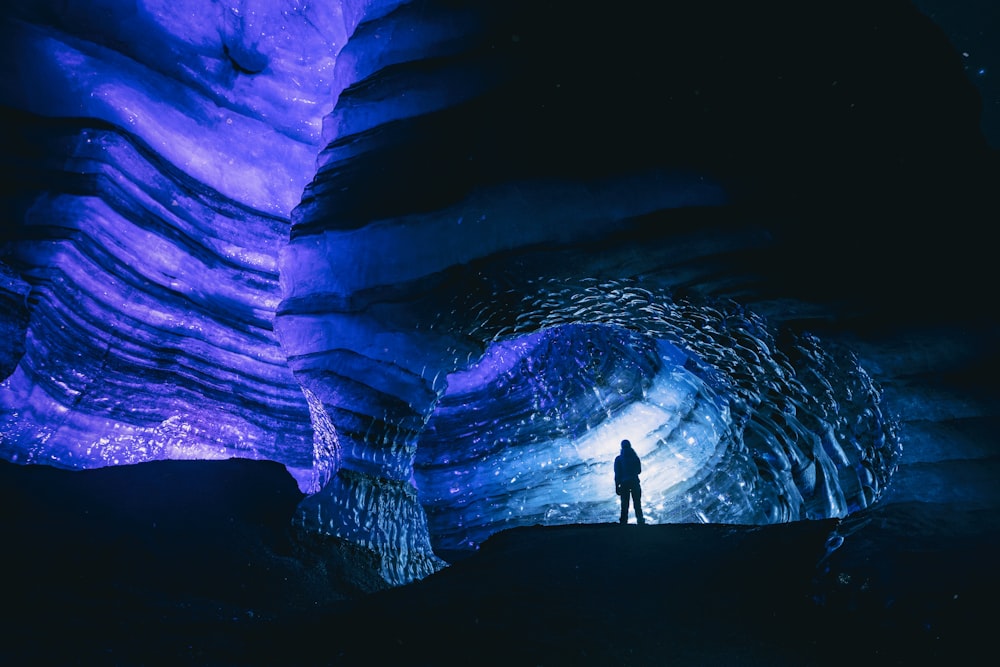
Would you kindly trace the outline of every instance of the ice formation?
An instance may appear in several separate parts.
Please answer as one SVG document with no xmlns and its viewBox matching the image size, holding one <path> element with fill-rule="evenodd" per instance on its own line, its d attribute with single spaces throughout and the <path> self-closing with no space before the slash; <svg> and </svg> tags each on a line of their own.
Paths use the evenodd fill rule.
<svg viewBox="0 0 1000 667">
<path fill-rule="evenodd" d="M 643 459 L 646 512 L 652 522 L 768 523 L 844 515 L 872 504 L 887 486 L 901 449 L 893 418 L 883 411 L 881 390 L 850 351 L 740 303 L 741 290 L 752 278 L 732 256 L 751 258 L 774 240 L 753 225 L 718 216 L 741 188 L 713 167 L 739 149 L 700 150 L 684 123 L 659 118 L 649 72 L 668 77 L 687 110 L 701 104 L 682 69 L 629 67 L 661 49 L 648 25 L 633 41 L 586 33 L 569 53 L 538 45 L 559 22 L 543 15 L 533 24 L 523 4 L 363 1 L 206 3 L 196 0 L 67 3 L 22 0 L 8 3 L 3 13 L 5 67 L 0 96 L 15 131 L 3 157 L 15 182 L 10 199 L 13 224 L 0 256 L 0 326 L 10 344 L 0 351 L 0 455 L 10 461 L 79 469 L 163 459 L 244 457 L 282 462 L 308 495 L 295 517 L 301 525 L 367 546 L 382 556 L 385 579 L 401 584 L 442 567 L 435 550 L 474 548 L 492 533 L 514 525 L 610 521 L 616 513 L 610 467 L 619 439 L 629 437 Z M 569 67 L 587 48 L 592 67 Z M 721 104 L 717 91 L 705 90 L 704 105 Z M 601 52 L 603 38 L 625 53 Z"/>
</svg>

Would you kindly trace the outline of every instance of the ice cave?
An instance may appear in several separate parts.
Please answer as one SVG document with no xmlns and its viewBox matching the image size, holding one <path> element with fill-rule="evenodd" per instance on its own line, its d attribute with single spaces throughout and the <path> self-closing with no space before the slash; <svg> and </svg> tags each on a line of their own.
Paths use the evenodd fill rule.
<svg viewBox="0 0 1000 667">
<path fill-rule="evenodd" d="M 763 527 L 836 524 L 886 508 L 907 508 L 904 532 L 932 539 L 948 522 L 983 559 L 998 553 L 997 506 L 996 318 L 989 293 L 1000 162 L 978 127 L 982 103 L 945 36 L 908 2 L 633 2 L 603 6 L 564 2 L 413 0 L 13 0 L 1 12 L 4 216 L 0 247 L 0 449 L 7 476 L 42 469 L 71 474 L 139 470 L 155 462 L 271 462 L 295 483 L 287 524 L 299 532 L 364 554 L 387 589 L 404 589 L 471 559 L 486 541 L 513 528 L 611 524 L 618 513 L 611 468 L 621 438 L 629 438 L 643 461 L 643 504 L 649 524 Z M 8 490 L 4 510 L 9 533 L 25 500 Z M 827 539 L 829 553 L 853 539 L 842 529 Z"/>
</svg>

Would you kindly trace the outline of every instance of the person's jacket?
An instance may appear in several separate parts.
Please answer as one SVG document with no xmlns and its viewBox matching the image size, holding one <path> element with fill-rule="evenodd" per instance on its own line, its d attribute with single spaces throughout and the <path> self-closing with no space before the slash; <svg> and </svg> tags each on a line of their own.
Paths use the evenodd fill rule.
<svg viewBox="0 0 1000 667">
<path fill-rule="evenodd" d="M 626 483 L 638 481 L 638 477 L 641 472 L 641 463 L 637 454 L 631 448 L 616 457 L 614 464 L 615 480 L 616 486 Z"/>
</svg>

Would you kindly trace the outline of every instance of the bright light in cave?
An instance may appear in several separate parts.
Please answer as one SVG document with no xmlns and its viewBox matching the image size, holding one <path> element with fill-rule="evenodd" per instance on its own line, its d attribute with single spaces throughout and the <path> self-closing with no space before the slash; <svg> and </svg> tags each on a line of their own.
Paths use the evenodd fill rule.
<svg viewBox="0 0 1000 667">
<path fill-rule="evenodd" d="M 625 283 L 582 281 L 579 285 L 559 284 L 529 304 L 522 329 L 494 339 L 478 362 L 453 374 L 417 442 L 413 476 L 436 550 L 474 549 L 493 533 L 516 526 L 614 522 L 620 505 L 613 491 L 613 461 L 622 438 L 630 439 L 643 460 L 643 509 L 649 523 L 686 522 L 760 524 L 845 515 L 870 504 L 884 486 L 896 448 L 890 425 L 877 409 L 878 389 L 850 355 L 831 355 L 811 336 L 789 338 L 791 358 L 781 349 L 764 320 L 734 304 L 687 303 Z M 544 321 L 576 322 L 545 327 Z"/>
<path fill-rule="evenodd" d="M 623 438 L 629 438 L 643 462 L 643 505 L 649 523 L 665 521 L 689 484 L 727 446 L 728 412 L 703 381 L 674 362 L 685 355 L 667 341 L 655 340 L 618 327 L 569 325 L 494 344 L 479 362 L 449 377 L 449 386 L 418 447 L 416 477 L 433 535 L 441 548 L 470 548 L 498 529 L 520 525 L 609 522 L 617 515 L 619 500 L 614 493 L 613 462 Z M 496 421 L 487 424 L 476 416 L 486 401 Z"/>
</svg>

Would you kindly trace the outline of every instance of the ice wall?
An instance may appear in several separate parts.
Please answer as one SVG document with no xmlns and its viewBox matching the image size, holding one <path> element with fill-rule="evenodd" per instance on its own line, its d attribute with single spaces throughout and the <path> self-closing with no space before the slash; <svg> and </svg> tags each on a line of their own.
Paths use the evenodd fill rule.
<svg viewBox="0 0 1000 667">
<path fill-rule="evenodd" d="M 284 296 L 276 322 L 293 372 L 331 415 L 342 450 L 342 474 L 302 506 L 298 520 L 308 527 L 374 545 L 394 532 L 371 529 L 379 519 L 362 511 L 353 524 L 343 522 L 352 497 L 415 520 L 395 522 L 392 531 L 423 535 L 418 504 L 429 514 L 430 541 L 440 550 L 475 548 L 490 533 L 518 524 L 608 521 L 617 514 L 609 469 L 621 437 L 630 437 L 647 459 L 648 516 L 654 521 L 762 523 L 844 515 L 874 502 L 886 485 L 899 452 L 891 418 L 880 413 L 878 388 L 849 354 L 826 352 L 816 338 L 789 335 L 781 345 L 765 322 L 726 299 L 678 297 L 674 289 L 703 279 L 726 253 L 761 247 L 768 240 L 754 228 L 728 228 L 710 212 L 702 229 L 681 211 L 720 210 L 730 201 L 722 181 L 694 170 L 699 161 L 682 146 L 670 160 L 649 153 L 685 131 L 668 123 L 632 131 L 634 102 L 624 111 L 594 95 L 567 63 L 587 41 L 608 37 L 587 21 L 588 34 L 563 33 L 540 18 L 556 44 L 534 43 L 537 13 L 514 2 L 514 10 L 463 14 L 438 3 L 418 3 L 360 25 L 340 57 L 359 80 L 343 92 L 327 123 L 332 139 L 320 156 L 317 172 L 293 214 L 291 238 L 281 255 Z M 642 40 L 592 71 L 618 75 L 620 88 L 646 102 L 653 94 L 625 63 L 643 62 L 653 44 Z"/>
<path fill-rule="evenodd" d="M 892 2 L 864 6 L 866 21 L 915 36 L 890 54 L 856 25 L 859 6 L 841 7 L 800 35 L 795 4 L 767 9 L 694 3 L 641 4 L 631 12 L 581 13 L 575 3 L 449 2 L 25 2 L 4 5 L 1 92 L 8 138 L 2 154 L 9 217 L 0 254 L 0 330 L 10 343 L 0 351 L 0 455 L 11 461 L 80 468 L 172 458 L 262 458 L 283 462 L 308 496 L 294 518 L 304 526 L 364 545 L 380 555 L 387 580 L 407 582 L 443 566 L 432 549 L 470 548 L 506 525 L 609 520 L 615 499 L 606 472 L 620 438 L 630 437 L 647 461 L 648 515 L 655 521 L 769 522 L 842 515 L 877 501 L 894 469 L 900 442 L 877 385 L 849 351 L 811 334 L 774 293 L 777 284 L 798 296 L 822 283 L 876 293 L 885 288 L 880 240 L 912 237 L 854 222 L 849 210 L 874 192 L 882 206 L 921 188 L 921 178 L 977 142 L 961 121 L 909 149 L 919 129 L 969 114 L 965 95 L 931 56 L 939 45 Z"/>
<path fill-rule="evenodd" d="M 272 325 L 280 294 L 276 256 L 288 235 L 288 215 L 312 174 L 324 116 L 332 109 L 337 90 L 332 66 L 361 10 L 349 3 L 315 6 L 262 2 L 152 2 L 10 3 L 4 9 L 5 61 L 2 101 L 17 112 L 9 116 L 13 140 L 6 156 L 16 224 L 3 259 L 32 288 L 25 301 L 30 317 L 16 339 L 25 349 L 2 394 L 6 426 L 1 449 L 8 460 L 74 467 L 130 463 L 160 458 L 266 457 L 284 462 L 310 485 L 324 448 L 314 437 L 304 395 L 289 372 Z"/>
</svg>

